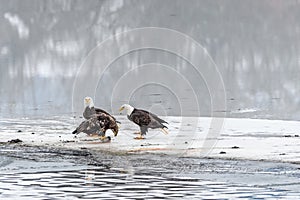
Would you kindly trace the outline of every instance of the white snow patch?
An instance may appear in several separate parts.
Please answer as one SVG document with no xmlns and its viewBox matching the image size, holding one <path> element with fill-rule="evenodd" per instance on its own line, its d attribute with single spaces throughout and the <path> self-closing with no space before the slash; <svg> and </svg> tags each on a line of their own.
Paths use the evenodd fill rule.
<svg viewBox="0 0 300 200">
<path fill-rule="evenodd" d="M 235 110 L 237 111 L 233 111 L 230 113 L 247 113 L 256 112 L 260 110 L 253 108 L 244 108 L 246 109 Z"/>
</svg>

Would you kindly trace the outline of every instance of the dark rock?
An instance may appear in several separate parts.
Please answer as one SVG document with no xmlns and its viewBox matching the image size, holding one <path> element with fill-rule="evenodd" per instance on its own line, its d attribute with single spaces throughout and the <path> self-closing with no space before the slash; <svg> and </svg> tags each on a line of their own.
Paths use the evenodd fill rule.
<svg viewBox="0 0 300 200">
<path fill-rule="evenodd" d="M 186 144 L 188 144 L 187 140 L 185 143 Z"/>
<path fill-rule="evenodd" d="M 7 142 L 11 144 L 18 143 L 24 142 L 22 140 L 18 139 L 13 139 Z"/>
<path fill-rule="evenodd" d="M 238 149 L 241 148 L 237 146 L 233 146 L 232 149 Z"/>
<path fill-rule="evenodd" d="M 291 137 L 291 135 L 284 135 L 284 137 Z"/>
<path fill-rule="evenodd" d="M 31 134 L 35 134 L 33 131 Z"/>
<path fill-rule="evenodd" d="M 226 152 L 225 151 L 221 151 L 220 154 L 226 154 Z"/>
<path fill-rule="evenodd" d="M 17 132 L 22 132 L 22 130 L 18 130 Z"/>
<path fill-rule="evenodd" d="M 295 135 L 295 137 L 299 137 L 299 135 Z"/>
<path fill-rule="evenodd" d="M 62 143 L 72 143 L 76 141 L 73 140 L 66 140 L 62 141 Z"/>
</svg>

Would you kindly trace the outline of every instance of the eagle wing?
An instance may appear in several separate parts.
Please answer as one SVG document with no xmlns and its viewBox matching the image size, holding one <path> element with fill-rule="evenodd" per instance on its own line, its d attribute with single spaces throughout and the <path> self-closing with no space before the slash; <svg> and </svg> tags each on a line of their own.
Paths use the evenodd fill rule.
<svg viewBox="0 0 300 200">
<path fill-rule="evenodd" d="M 148 112 L 143 110 L 135 109 L 128 118 L 135 123 L 140 126 L 148 126 L 150 124 L 151 120 L 150 116 Z"/>
<path fill-rule="evenodd" d="M 156 115 L 148 111 L 139 109 L 135 109 L 138 111 L 142 113 L 146 113 L 143 115 L 148 115 L 151 121 L 155 121 L 161 124 L 164 123 L 168 124 L 169 123 L 164 120 L 160 118 Z"/>
<path fill-rule="evenodd" d="M 99 132 L 103 132 L 104 123 L 103 121 L 98 119 L 98 118 L 94 116 L 94 117 L 91 118 L 82 122 L 76 129 L 77 130 L 73 131 L 73 134 L 77 133 L 77 134 L 81 132 L 88 134 L 88 135 L 93 134 L 99 134 Z"/>
<path fill-rule="evenodd" d="M 96 114 L 100 114 L 103 113 L 107 115 L 111 115 L 109 113 L 102 109 L 98 108 L 94 108 L 96 113 Z"/>
<path fill-rule="evenodd" d="M 108 116 L 117 123 L 122 124 L 120 122 L 116 120 L 114 116 L 113 116 L 109 113 L 102 109 L 98 108 L 94 108 L 97 115 L 102 114 L 104 114 Z"/>
<path fill-rule="evenodd" d="M 149 115 L 154 118 L 154 119 L 160 123 L 164 123 L 168 124 L 169 123 L 164 120 L 160 118 L 156 115 L 152 113 L 149 112 Z"/>
<path fill-rule="evenodd" d="M 98 121 L 101 121 L 99 122 L 103 123 L 104 133 L 107 129 L 111 129 L 113 132 L 115 136 L 117 136 L 119 128 L 118 124 L 117 123 L 117 122 L 114 117 L 108 114 L 102 113 L 98 114 L 96 114 Z"/>
</svg>

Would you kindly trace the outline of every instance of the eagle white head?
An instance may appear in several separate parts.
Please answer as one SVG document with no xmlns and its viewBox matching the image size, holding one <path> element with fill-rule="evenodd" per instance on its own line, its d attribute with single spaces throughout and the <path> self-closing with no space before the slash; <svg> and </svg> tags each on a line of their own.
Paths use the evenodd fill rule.
<svg viewBox="0 0 300 200">
<path fill-rule="evenodd" d="M 92 108 L 90 107 L 94 107 L 94 103 L 92 98 L 90 97 L 85 97 L 84 100 L 84 107 L 86 108 L 87 107 Z"/>
<path fill-rule="evenodd" d="M 120 108 L 119 110 L 120 112 L 125 109 L 127 114 L 127 115 L 131 115 L 132 111 L 133 113 L 134 107 L 130 106 L 132 105 L 127 104 L 123 104 Z"/>
</svg>

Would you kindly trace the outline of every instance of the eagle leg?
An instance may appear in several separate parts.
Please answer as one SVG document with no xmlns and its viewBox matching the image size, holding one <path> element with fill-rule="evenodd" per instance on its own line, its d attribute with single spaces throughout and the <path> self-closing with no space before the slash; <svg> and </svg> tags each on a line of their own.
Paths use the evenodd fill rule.
<svg viewBox="0 0 300 200">
<path fill-rule="evenodd" d="M 106 136 L 99 136 L 99 138 L 102 142 L 103 141 L 106 139 Z"/>
<path fill-rule="evenodd" d="M 135 132 L 132 134 L 140 134 L 141 136 L 141 132 Z"/>
<path fill-rule="evenodd" d="M 145 135 L 147 131 L 147 127 L 141 126 L 140 128 L 140 132 L 138 134 L 140 135 L 134 138 L 134 139 L 141 140 L 146 138 L 142 136 Z"/>
</svg>

